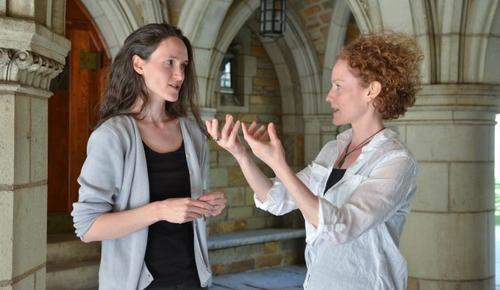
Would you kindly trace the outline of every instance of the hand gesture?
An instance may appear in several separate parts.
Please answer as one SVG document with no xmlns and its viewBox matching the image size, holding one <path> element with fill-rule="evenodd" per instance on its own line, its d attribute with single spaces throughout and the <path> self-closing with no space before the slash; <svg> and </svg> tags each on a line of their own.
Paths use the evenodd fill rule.
<svg viewBox="0 0 500 290">
<path fill-rule="evenodd" d="M 175 223 L 179 224 L 188 222 L 192 221 L 197 218 L 210 215 L 214 211 L 214 207 L 209 203 L 205 201 L 199 200 L 193 200 L 188 197 L 184 198 L 171 198 L 163 200 L 158 202 L 159 208 L 159 216 L 160 220 L 164 220 L 171 223 Z"/>
<path fill-rule="evenodd" d="M 214 141 L 220 146 L 226 150 L 236 158 L 237 158 L 247 153 L 245 147 L 242 145 L 238 136 L 238 132 L 241 125 L 239 120 L 233 124 L 233 117 L 227 113 L 225 120 L 225 124 L 220 134 L 218 128 L 218 120 L 214 119 L 205 121 L 208 133 L 209 133 Z"/>
<path fill-rule="evenodd" d="M 244 123 L 242 126 L 244 138 L 249 145 L 253 153 L 260 159 L 269 166 L 276 172 L 276 169 L 283 165 L 286 165 L 285 155 L 283 147 L 278 137 L 273 123 L 269 123 L 267 127 L 267 132 L 263 132 L 262 127 L 255 131 L 253 128 L 255 128 L 254 123 L 248 128 Z"/>
<path fill-rule="evenodd" d="M 212 209 L 209 214 L 211 216 L 216 216 L 220 214 L 221 214 L 226 205 L 226 201 L 225 194 L 222 192 L 208 192 L 198 198 L 199 201 L 202 201 L 207 203 L 211 205 Z"/>
</svg>

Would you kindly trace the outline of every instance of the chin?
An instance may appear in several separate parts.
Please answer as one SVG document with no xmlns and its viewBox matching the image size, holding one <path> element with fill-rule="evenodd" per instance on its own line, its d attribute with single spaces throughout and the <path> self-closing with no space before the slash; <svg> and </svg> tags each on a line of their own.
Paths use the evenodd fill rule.
<svg viewBox="0 0 500 290">
<path fill-rule="evenodd" d="M 349 122 L 345 122 L 341 120 L 335 120 L 335 118 L 332 119 L 332 124 L 336 126 L 341 126 L 349 124 L 347 123 Z"/>
<path fill-rule="evenodd" d="M 177 94 L 176 96 L 169 95 L 165 96 L 164 95 L 164 100 L 168 102 L 173 102 L 171 103 L 178 101 L 179 98 Z"/>
</svg>

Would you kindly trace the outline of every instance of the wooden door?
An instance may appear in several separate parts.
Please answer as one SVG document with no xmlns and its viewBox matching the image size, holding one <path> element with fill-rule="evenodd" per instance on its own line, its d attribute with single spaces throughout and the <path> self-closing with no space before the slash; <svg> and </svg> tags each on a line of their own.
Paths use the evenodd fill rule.
<svg viewBox="0 0 500 290">
<path fill-rule="evenodd" d="M 95 125 L 97 120 L 98 106 L 104 89 L 107 70 L 110 61 L 100 37 L 87 11 L 79 0 L 67 0 L 66 9 L 66 36 L 71 42 L 71 50 L 66 60 L 65 71 L 52 82 L 51 88 L 54 94 L 49 100 L 48 181 L 48 213 L 67 213 L 71 211 L 72 203 L 77 200 L 78 192 L 77 179 L 86 156 L 86 144 L 91 131 Z"/>
</svg>

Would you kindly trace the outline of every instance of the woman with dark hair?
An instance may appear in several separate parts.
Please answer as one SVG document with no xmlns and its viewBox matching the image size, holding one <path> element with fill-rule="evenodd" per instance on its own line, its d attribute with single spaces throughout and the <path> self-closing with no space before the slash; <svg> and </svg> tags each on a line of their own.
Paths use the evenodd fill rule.
<svg viewBox="0 0 500 290">
<path fill-rule="evenodd" d="M 305 254 L 308 269 L 304 285 L 306 289 L 370 290 L 407 289 L 407 263 L 399 251 L 399 241 L 416 187 L 416 161 L 404 144 L 399 140 L 395 131 L 385 127 L 383 121 L 398 118 L 415 102 L 415 96 L 419 88 L 419 65 L 422 55 L 414 39 L 401 34 L 383 33 L 361 36 L 342 50 L 331 74 L 331 88 L 326 98 L 332 109 L 334 124 L 338 126 L 350 124 L 352 129 L 347 130 L 325 145 L 311 164 L 296 175 L 287 164 L 283 146 L 278 138 L 273 124 L 257 129 L 255 123 L 248 127 L 228 115 L 223 129 L 219 133 L 217 120 L 206 121 L 208 131 L 213 138 L 236 158 L 248 182 L 255 192 L 255 202 L 258 207 L 279 216 L 298 208 L 305 219 L 307 244 Z M 252 152 L 275 172 L 277 178 L 271 181 L 258 168 L 240 142 L 237 135 L 240 125 Z"/>
<path fill-rule="evenodd" d="M 128 36 L 113 62 L 109 76 L 105 100 L 101 107 L 99 124 L 89 138 L 86 159 L 78 179 L 80 185 L 78 202 L 74 203 L 72 214 L 77 235 L 85 242 L 102 241 L 101 260 L 99 274 L 99 289 L 207 289 L 212 280 L 207 250 L 205 217 L 220 214 L 225 206 L 225 195 L 221 192 L 205 192 L 207 183 L 208 150 L 205 135 L 194 99 L 196 95 L 196 85 L 192 48 L 189 41 L 180 30 L 167 24 L 150 24 L 138 29 Z M 195 122 L 187 118 L 188 107 L 194 116 Z"/>
</svg>

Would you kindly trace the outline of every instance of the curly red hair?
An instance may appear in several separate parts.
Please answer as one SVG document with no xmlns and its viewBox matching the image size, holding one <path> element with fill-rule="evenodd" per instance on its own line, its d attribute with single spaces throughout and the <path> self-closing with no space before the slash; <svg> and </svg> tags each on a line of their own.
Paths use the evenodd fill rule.
<svg viewBox="0 0 500 290">
<path fill-rule="evenodd" d="M 368 86 L 371 82 L 376 81 L 380 83 L 382 88 L 380 93 L 374 100 L 374 106 L 381 114 L 384 120 L 396 119 L 400 116 L 404 115 L 408 108 L 414 104 L 416 94 L 420 89 L 419 65 L 423 58 L 423 54 L 417 45 L 415 39 L 404 34 L 391 32 L 384 32 L 382 33 L 362 35 L 343 48 L 339 55 L 339 58 L 347 61 L 354 75 L 358 77 L 364 86 Z"/>
</svg>

